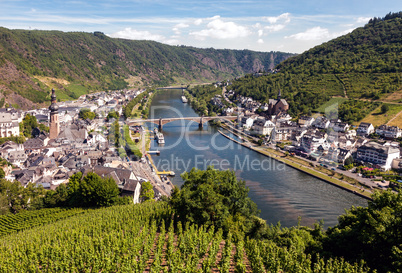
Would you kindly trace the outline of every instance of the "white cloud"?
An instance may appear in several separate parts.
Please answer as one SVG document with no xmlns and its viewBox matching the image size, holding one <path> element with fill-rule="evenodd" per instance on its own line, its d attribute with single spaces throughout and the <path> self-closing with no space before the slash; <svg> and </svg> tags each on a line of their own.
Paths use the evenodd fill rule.
<svg viewBox="0 0 402 273">
<path fill-rule="evenodd" d="M 246 37 L 250 35 L 250 32 L 247 27 L 241 26 L 233 22 L 226 22 L 221 19 L 220 16 L 215 16 L 210 19 L 211 21 L 207 24 L 207 28 L 199 31 L 190 32 L 190 35 L 194 36 L 197 40 L 204 40 L 209 37 L 219 39 L 229 39 Z"/>
<path fill-rule="evenodd" d="M 178 29 L 183 28 L 187 28 L 190 26 L 188 24 L 184 23 L 180 23 L 176 25 L 175 24 L 175 28 L 180 28 Z"/>
<path fill-rule="evenodd" d="M 310 29 L 309 29 L 304 32 L 299 33 L 289 36 L 284 37 L 287 38 L 293 38 L 297 40 L 306 40 L 304 41 L 313 40 L 318 40 L 326 38 L 328 38 L 329 34 L 329 33 L 328 29 L 319 27 L 315 27 Z"/>
<path fill-rule="evenodd" d="M 276 17 L 263 17 L 263 20 L 268 22 L 272 24 L 274 24 L 278 22 L 279 21 L 284 21 L 285 23 L 289 23 L 290 21 L 290 13 L 284 13 Z"/>
<path fill-rule="evenodd" d="M 372 18 L 368 17 L 360 17 L 355 21 L 360 24 L 363 23 L 368 23 L 368 21 Z"/>
<path fill-rule="evenodd" d="M 184 28 L 188 28 L 189 26 L 188 24 L 182 23 L 178 23 L 180 24 L 176 24 L 172 30 L 173 30 L 176 35 L 180 35 L 181 33 L 181 29 Z"/>
<path fill-rule="evenodd" d="M 168 44 L 178 44 L 178 41 L 175 39 L 167 39 L 165 36 L 157 34 L 153 34 L 148 31 L 143 31 L 137 30 L 130 28 L 125 28 L 124 30 L 116 32 L 110 35 L 111 37 L 115 38 L 119 38 L 135 40 L 151 40 L 160 42 Z"/>
<path fill-rule="evenodd" d="M 263 39 L 258 39 L 257 43 L 262 44 L 264 43 Z"/>
<path fill-rule="evenodd" d="M 197 19 L 194 21 L 194 25 L 198 25 L 197 26 L 201 24 L 203 21 L 202 19 Z"/>
<path fill-rule="evenodd" d="M 261 29 L 259 30 L 258 31 L 258 35 L 259 37 L 263 36 L 263 30 Z"/>
<path fill-rule="evenodd" d="M 265 29 L 266 29 L 270 32 L 276 32 L 281 30 L 285 28 L 285 25 L 281 24 L 277 24 L 277 25 L 266 26 Z"/>
<path fill-rule="evenodd" d="M 354 29 L 348 29 L 344 31 L 340 32 L 338 32 L 330 33 L 328 29 L 324 28 L 322 28 L 318 26 L 307 30 L 305 32 L 301 32 L 293 35 L 287 36 L 284 38 L 292 38 L 298 40 L 308 41 L 321 40 L 325 40 L 332 39 L 351 32 Z"/>
</svg>

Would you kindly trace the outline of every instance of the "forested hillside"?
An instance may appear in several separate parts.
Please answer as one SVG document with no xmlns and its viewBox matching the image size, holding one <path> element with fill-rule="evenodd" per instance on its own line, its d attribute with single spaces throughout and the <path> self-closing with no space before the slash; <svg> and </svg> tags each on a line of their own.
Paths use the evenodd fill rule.
<svg viewBox="0 0 402 273">
<path fill-rule="evenodd" d="M 35 103 L 41 103 L 49 100 L 48 94 L 53 87 L 57 90 L 61 90 L 57 97 L 63 99 L 72 99 L 92 90 L 119 89 L 132 85 L 167 85 L 176 83 L 207 82 L 229 79 L 244 74 L 272 68 L 293 54 L 274 52 L 265 53 L 246 50 L 225 50 L 203 49 L 181 46 L 170 46 L 150 41 L 136 41 L 111 38 L 100 32 L 93 33 L 27 30 L 11 30 L 0 27 L 0 96 L 6 96 L 6 102 L 27 106 L 30 100 Z"/>
<path fill-rule="evenodd" d="M 266 102 L 277 95 L 279 88 L 282 92 L 282 98 L 286 99 L 290 106 L 290 114 L 296 116 L 313 112 L 332 97 L 343 97 L 349 99 L 358 99 L 381 100 L 385 99 L 392 93 L 401 92 L 402 82 L 402 12 L 389 14 L 383 18 L 372 18 L 364 27 L 358 28 L 349 34 L 345 35 L 313 48 L 297 56 L 288 59 L 277 66 L 279 73 L 257 78 L 249 75 L 234 82 L 232 88 L 238 93 Z M 399 103 L 402 98 L 397 95 L 389 101 Z"/>
</svg>

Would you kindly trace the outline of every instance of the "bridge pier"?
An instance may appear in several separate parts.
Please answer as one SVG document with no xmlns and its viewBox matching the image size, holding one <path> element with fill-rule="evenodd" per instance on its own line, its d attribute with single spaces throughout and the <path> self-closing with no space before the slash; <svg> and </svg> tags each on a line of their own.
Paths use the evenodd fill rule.
<svg viewBox="0 0 402 273">
<path fill-rule="evenodd" d="M 201 116 L 199 124 L 199 128 L 202 129 L 203 127 L 203 119 Z"/>
<path fill-rule="evenodd" d="M 163 130 L 163 126 L 162 119 L 161 117 L 159 120 L 159 123 L 158 130 L 161 131 Z"/>
</svg>

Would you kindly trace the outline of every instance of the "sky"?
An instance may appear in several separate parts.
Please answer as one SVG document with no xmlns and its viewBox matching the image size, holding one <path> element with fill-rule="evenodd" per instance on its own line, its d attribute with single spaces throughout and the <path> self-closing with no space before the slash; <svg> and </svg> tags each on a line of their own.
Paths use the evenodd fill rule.
<svg viewBox="0 0 402 273">
<path fill-rule="evenodd" d="M 183 45 L 203 48 L 230 49 L 246 49 L 265 52 L 274 51 L 301 53 L 313 47 L 350 32 L 354 29 L 365 25 L 372 17 L 383 17 L 390 12 L 398 12 L 402 10 L 402 1 L 398 0 L 245 0 L 150 0 L 63 0 L 0 0 L 0 26 L 11 29 L 28 29 L 91 32 L 100 31 L 111 37 L 138 40 L 152 40 L 171 45 Z"/>
</svg>

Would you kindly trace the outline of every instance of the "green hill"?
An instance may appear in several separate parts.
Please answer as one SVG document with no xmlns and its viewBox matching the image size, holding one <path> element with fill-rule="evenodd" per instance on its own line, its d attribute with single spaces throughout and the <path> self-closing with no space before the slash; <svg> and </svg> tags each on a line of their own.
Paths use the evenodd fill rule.
<svg viewBox="0 0 402 273">
<path fill-rule="evenodd" d="M 0 28 L 0 91 L 9 103 L 15 103 L 25 106 L 30 101 L 37 103 L 42 103 L 49 100 L 48 95 L 52 87 L 60 91 L 59 98 L 66 99 L 72 99 L 93 90 L 118 89 L 124 88 L 128 85 L 164 85 L 197 82 L 224 80 L 260 70 L 265 70 L 273 67 L 293 54 L 274 52 L 263 53 L 246 50 L 225 50 L 203 49 L 181 46 L 170 46 L 150 41 L 137 41 L 111 38 L 100 32 L 93 33 L 27 30 L 11 30 L 4 28 Z"/>
<path fill-rule="evenodd" d="M 316 262 L 306 253 L 312 240 L 311 229 L 272 229 L 273 238 L 284 241 L 275 243 L 274 240 L 263 240 L 249 239 L 236 234 L 225 236 L 221 230 L 190 224 L 184 225 L 173 220 L 172 211 L 166 202 L 151 202 L 135 205 L 117 206 L 89 211 L 72 217 L 39 227 L 8 235 L 0 238 L 0 272 L 167 272 L 260 272 L 281 270 L 287 272 L 328 272 L 334 270 L 338 272 L 367 272 L 364 265 L 352 265 L 340 259 L 325 260 L 320 257 Z"/>
<path fill-rule="evenodd" d="M 266 102 L 271 98 L 276 97 L 280 88 L 282 92 L 282 97 L 286 99 L 290 106 L 290 114 L 294 116 L 311 113 L 333 97 L 341 97 L 351 99 L 363 99 L 392 101 L 398 103 L 402 99 L 398 95 L 394 95 L 392 99 L 388 99 L 392 93 L 402 93 L 402 66 L 401 62 L 402 42 L 402 12 L 389 14 L 382 19 L 378 18 L 371 19 L 364 27 L 358 28 L 349 34 L 345 35 L 313 48 L 297 56 L 287 59 L 276 67 L 280 72 L 259 78 L 249 75 L 234 82 L 232 88 L 238 93 Z"/>
</svg>

